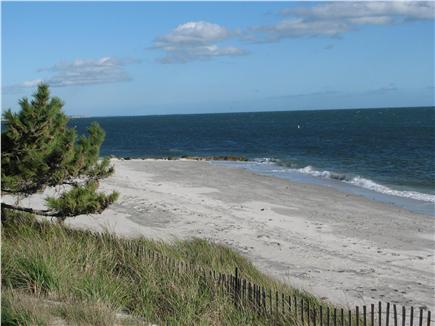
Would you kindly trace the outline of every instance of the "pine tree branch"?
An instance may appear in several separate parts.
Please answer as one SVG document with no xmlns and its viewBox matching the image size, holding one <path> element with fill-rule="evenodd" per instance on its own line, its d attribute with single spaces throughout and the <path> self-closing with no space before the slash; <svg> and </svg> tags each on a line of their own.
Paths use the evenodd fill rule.
<svg viewBox="0 0 435 326">
<path fill-rule="evenodd" d="M 57 217 L 59 216 L 57 212 L 49 210 L 40 210 L 24 207 L 13 205 L 1 202 L 1 208 L 4 209 L 4 208 L 8 209 L 30 213 L 37 215 L 52 217 Z"/>
</svg>

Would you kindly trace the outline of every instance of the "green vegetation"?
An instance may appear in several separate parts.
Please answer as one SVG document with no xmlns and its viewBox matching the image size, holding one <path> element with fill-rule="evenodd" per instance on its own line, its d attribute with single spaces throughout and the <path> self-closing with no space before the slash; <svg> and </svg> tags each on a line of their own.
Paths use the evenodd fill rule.
<svg viewBox="0 0 435 326">
<path fill-rule="evenodd" d="M 106 233 L 98 234 L 87 231 L 72 230 L 58 223 L 36 222 L 30 214 L 17 213 L 21 216 L 3 223 L 2 234 L 2 325 L 44 325 L 59 319 L 75 325 L 138 325 L 152 323 L 161 324 L 168 321 L 179 325 L 269 325 L 271 321 L 259 315 L 250 308 L 236 308 L 231 298 L 216 287 L 214 281 L 203 274 L 200 269 L 186 269 L 186 263 L 231 274 L 237 266 L 242 276 L 267 288 L 278 289 L 286 294 L 302 296 L 313 304 L 319 301 L 306 293 L 299 293 L 261 273 L 246 259 L 227 247 L 209 243 L 203 240 L 179 241 L 171 244 L 144 239 L 126 240 Z M 144 251 L 151 251 L 185 264 L 181 272 L 167 264 L 162 264 L 163 259 L 153 260 L 145 254 L 137 253 L 138 248 Z"/>
<path fill-rule="evenodd" d="M 5 129 L 1 136 L 2 149 L 1 154 L 1 190 L 3 195 L 8 194 L 18 198 L 43 191 L 48 187 L 67 185 L 67 190 L 60 196 L 47 198 L 48 210 L 36 210 L 31 208 L 2 203 L 2 209 L 6 208 L 48 216 L 53 216 L 63 220 L 67 217 L 83 214 L 99 213 L 116 200 L 118 193 L 105 194 L 96 192 L 99 180 L 113 173 L 113 168 L 110 164 L 108 159 L 99 159 L 100 147 L 104 140 L 105 134 L 101 127 L 94 122 L 88 129 L 88 136 L 77 136 L 76 130 L 67 126 L 68 118 L 62 111 L 63 103 L 58 97 L 50 97 L 48 86 L 44 84 L 40 84 L 31 102 L 25 97 L 19 102 L 21 109 L 18 113 L 14 113 L 9 110 L 4 113 Z"/>
<path fill-rule="evenodd" d="M 67 217 L 101 212 L 117 199 L 118 193 L 105 194 L 97 192 L 100 179 L 109 176 L 113 171 L 108 159 L 99 159 L 99 150 L 104 138 L 104 131 L 95 123 L 88 128 L 88 136 L 77 137 L 75 129 L 67 127 L 68 117 L 62 112 L 63 102 L 56 97 L 50 98 L 48 85 L 40 84 L 31 103 L 25 98 L 20 101 L 21 110 L 18 114 L 7 111 L 4 115 L 6 126 L 2 135 L 1 192 L 17 199 L 43 191 L 49 187 L 66 186 L 66 190 L 56 197 L 46 197 L 47 210 L 38 210 L 2 202 L 2 325 L 142 325 L 167 323 L 181 325 L 267 325 L 271 323 L 270 316 L 259 314 L 249 305 L 236 306 L 230 294 L 216 284 L 216 280 L 207 272 L 211 270 L 231 275 L 237 267 L 242 277 L 263 287 L 285 293 L 286 297 L 296 295 L 312 305 L 319 302 L 308 294 L 300 293 L 262 274 L 247 260 L 227 247 L 209 243 L 203 240 L 180 241 L 171 244 L 143 239 L 127 240 L 105 233 L 101 234 L 69 229 L 65 225 L 36 219 L 35 215 L 55 217 L 61 222 Z M 288 317 L 284 320 L 277 314 L 274 324 L 298 324 Z M 226 160 L 242 158 L 221 157 Z"/>
</svg>

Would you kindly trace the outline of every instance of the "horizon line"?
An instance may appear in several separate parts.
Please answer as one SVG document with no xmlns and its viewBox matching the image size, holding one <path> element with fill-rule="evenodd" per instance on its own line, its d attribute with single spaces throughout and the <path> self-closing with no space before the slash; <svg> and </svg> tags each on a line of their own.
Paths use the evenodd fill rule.
<svg viewBox="0 0 435 326">
<path fill-rule="evenodd" d="M 264 111 L 246 111 L 224 112 L 218 112 L 196 113 L 181 113 L 143 114 L 121 115 L 98 115 L 94 116 L 74 115 L 66 115 L 71 119 L 79 119 L 102 118 L 132 117 L 143 117 L 166 116 L 173 116 L 196 115 L 208 115 L 231 114 L 237 114 L 260 113 L 267 113 L 288 112 L 321 111 L 338 111 L 347 110 L 345 111 L 354 110 L 367 110 L 390 109 L 403 109 L 407 108 L 412 109 L 422 109 L 435 108 L 435 103 L 434 105 L 422 106 L 389 106 L 383 107 L 351 108 L 329 109 L 317 109 L 319 108 L 311 109 L 282 110 Z"/>
</svg>

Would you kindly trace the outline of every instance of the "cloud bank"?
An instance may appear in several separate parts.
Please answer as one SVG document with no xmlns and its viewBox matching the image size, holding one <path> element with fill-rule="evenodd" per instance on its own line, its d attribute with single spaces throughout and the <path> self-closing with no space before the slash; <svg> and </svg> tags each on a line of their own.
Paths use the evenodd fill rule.
<svg viewBox="0 0 435 326">
<path fill-rule="evenodd" d="M 411 1 L 394 1 L 388 2 L 363 1 L 359 2 L 330 2 L 308 7 L 300 7 L 285 9 L 280 11 L 280 15 L 285 18 L 275 24 L 251 28 L 248 34 L 247 39 L 259 42 L 275 42 L 285 38 L 308 37 L 338 37 L 344 33 L 357 30 L 359 26 L 368 25 L 382 25 L 399 24 L 413 21 L 428 20 L 435 19 L 435 2 Z"/>
<path fill-rule="evenodd" d="M 128 59 L 123 60 L 111 57 L 103 57 L 99 59 L 78 59 L 71 62 L 62 62 L 49 67 L 39 69 L 38 72 L 50 72 L 51 76 L 44 78 L 25 81 L 21 83 L 4 87 L 4 90 L 11 91 L 26 88 L 33 88 L 39 83 L 44 82 L 53 87 L 77 86 L 84 85 L 102 84 L 128 81 L 132 79 L 125 70 L 125 66 L 131 64 L 138 63 L 138 60 Z"/>
<path fill-rule="evenodd" d="M 239 56 L 249 53 L 240 47 L 230 46 L 222 46 L 217 43 L 238 37 L 239 41 L 262 43 L 276 42 L 289 38 L 312 37 L 339 37 L 345 33 L 358 30 L 361 26 L 401 24 L 414 21 L 429 20 L 435 19 L 435 2 L 415 1 L 391 1 L 387 2 L 371 1 L 360 1 L 358 2 L 326 2 L 314 5 L 284 9 L 279 12 L 280 20 L 273 24 L 248 28 L 243 31 L 232 31 L 223 26 L 205 21 L 191 21 L 179 25 L 167 34 L 156 38 L 153 43 L 152 49 L 158 49 L 163 51 L 164 55 L 157 60 L 161 63 L 185 63 L 198 60 L 204 60 L 224 56 Z M 332 49 L 332 45 L 326 49 Z"/>
<path fill-rule="evenodd" d="M 204 21 L 193 21 L 179 25 L 168 34 L 158 37 L 154 41 L 152 49 L 159 49 L 164 51 L 165 55 L 157 60 L 161 63 L 185 63 L 197 60 L 205 60 L 216 57 L 227 56 L 239 56 L 248 53 L 241 48 L 230 46 L 223 46 L 216 44 L 237 35 L 235 33 L 220 25 Z"/>
</svg>

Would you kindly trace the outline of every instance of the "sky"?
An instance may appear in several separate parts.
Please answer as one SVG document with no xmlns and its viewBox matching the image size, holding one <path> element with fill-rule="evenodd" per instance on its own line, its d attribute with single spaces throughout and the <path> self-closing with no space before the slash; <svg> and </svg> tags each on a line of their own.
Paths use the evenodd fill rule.
<svg viewBox="0 0 435 326">
<path fill-rule="evenodd" d="M 1 2 L 2 7 L 2 91 L 2 110 L 19 110 L 19 98 L 32 96 L 38 83 L 45 82 L 51 86 L 51 94 L 63 98 L 65 112 L 71 115 L 102 116 L 231 112 L 382 107 L 434 106 L 434 34 L 435 2 L 235 2 Z"/>
</svg>

